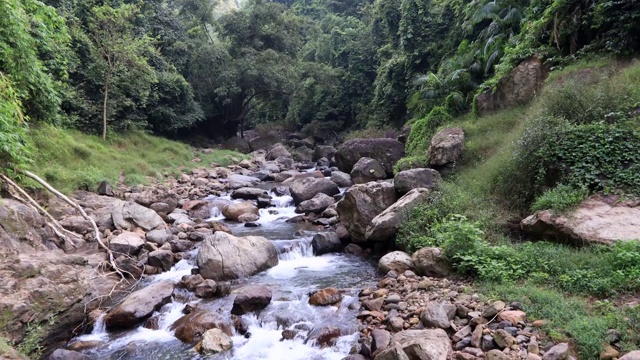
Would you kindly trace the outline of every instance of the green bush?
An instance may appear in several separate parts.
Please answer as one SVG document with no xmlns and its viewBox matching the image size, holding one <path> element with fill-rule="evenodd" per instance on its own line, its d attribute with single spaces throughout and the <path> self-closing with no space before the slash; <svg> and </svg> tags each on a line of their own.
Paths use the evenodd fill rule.
<svg viewBox="0 0 640 360">
<path fill-rule="evenodd" d="M 426 117 L 416 121 L 413 125 L 405 146 L 407 155 L 410 156 L 426 156 L 431 139 L 439 127 L 452 121 L 452 116 L 448 113 L 444 107 L 434 107 Z"/>
<path fill-rule="evenodd" d="M 417 168 L 424 168 L 428 167 L 429 163 L 428 156 L 427 158 L 426 154 L 422 156 L 413 156 L 401 158 L 394 166 L 394 173 L 396 174 L 401 171 Z"/>
<path fill-rule="evenodd" d="M 589 195 L 589 190 L 582 188 L 576 188 L 565 185 L 558 185 L 558 186 L 546 192 L 535 200 L 530 209 L 534 212 L 539 210 L 552 209 L 557 212 L 561 212 L 569 209 L 580 203 L 582 201 Z"/>
<path fill-rule="evenodd" d="M 611 192 L 618 189 L 640 195 L 640 137 L 635 131 L 600 123 L 583 125 L 567 126 L 558 129 L 553 133 L 549 135 L 547 140 L 539 151 L 541 161 L 538 165 L 537 182 L 542 185 L 553 184 L 559 182 L 578 188 L 587 188 L 593 191 L 600 191 Z"/>
</svg>

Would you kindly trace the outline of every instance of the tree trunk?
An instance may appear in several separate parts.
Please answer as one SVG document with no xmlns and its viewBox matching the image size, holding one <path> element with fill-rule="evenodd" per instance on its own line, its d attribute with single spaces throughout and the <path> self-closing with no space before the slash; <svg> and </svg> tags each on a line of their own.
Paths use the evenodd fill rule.
<svg viewBox="0 0 640 360">
<path fill-rule="evenodd" d="M 106 141 L 107 129 L 107 111 L 108 97 L 110 78 L 110 74 L 107 74 L 106 78 L 105 79 L 104 96 L 103 105 L 103 141 Z"/>
</svg>

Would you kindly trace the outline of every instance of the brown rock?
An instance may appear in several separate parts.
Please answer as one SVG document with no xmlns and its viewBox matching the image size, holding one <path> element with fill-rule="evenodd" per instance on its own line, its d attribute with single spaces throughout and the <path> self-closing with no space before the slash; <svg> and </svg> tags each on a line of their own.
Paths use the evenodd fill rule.
<svg viewBox="0 0 640 360">
<path fill-rule="evenodd" d="M 337 288 L 331 288 L 327 288 L 319 290 L 312 294 L 309 299 L 309 304 L 317 306 L 323 306 L 332 305 L 342 300 L 342 295 Z"/>
</svg>

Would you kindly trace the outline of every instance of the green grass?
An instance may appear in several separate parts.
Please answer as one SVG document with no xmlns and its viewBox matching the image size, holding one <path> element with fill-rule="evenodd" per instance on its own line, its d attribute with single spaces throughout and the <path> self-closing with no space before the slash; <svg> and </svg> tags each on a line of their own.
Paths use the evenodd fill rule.
<svg viewBox="0 0 640 360">
<path fill-rule="evenodd" d="M 174 176 L 197 167 L 208 167 L 212 161 L 223 166 L 247 157 L 236 152 L 225 150 L 215 150 L 208 154 L 194 151 L 189 145 L 139 132 L 131 132 L 108 139 L 106 143 L 99 137 L 85 134 L 75 130 L 61 129 L 47 124 L 30 130 L 29 135 L 34 149 L 33 153 L 34 163 L 30 166 L 30 170 L 41 176 L 55 187 L 66 193 L 85 187 L 94 188 L 101 180 L 107 180 L 114 185 L 122 175 L 127 185 L 146 184 L 169 175 Z M 196 157 L 202 160 L 198 163 L 192 161 Z"/>
<path fill-rule="evenodd" d="M 549 322 L 542 327 L 549 339 L 557 342 L 568 341 L 572 343 L 580 359 L 597 359 L 607 337 L 607 330 L 616 329 L 622 336 L 621 346 L 623 352 L 637 349 L 640 345 L 640 309 L 626 307 L 618 308 L 605 301 L 589 301 L 584 298 L 566 295 L 555 290 L 538 286 L 529 282 L 517 284 L 506 284 L 482 283 L 476 284 L 484 294 L 507 301 L 516 301 L 520 302 L 529 320 L 545 319 Z"/>
</svg>

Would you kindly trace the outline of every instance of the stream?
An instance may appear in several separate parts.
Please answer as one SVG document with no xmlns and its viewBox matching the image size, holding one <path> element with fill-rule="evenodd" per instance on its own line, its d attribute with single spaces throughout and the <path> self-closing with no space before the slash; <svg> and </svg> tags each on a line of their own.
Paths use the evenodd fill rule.
<svg viewBox="0 0 640 360">
<path fill-rule="evenodd" d="M 356 325 L 358 290 L 373 284 L 376 277 L 374 264 L 355 256 L 338 253 L 314 256 L 311 244 L 312 237 L 318 232 L 317 227 L 306 224 L 289 223 L 285 220 L 297 215 L 291 196 L 276 196 L 271 192 L 273 207 L 260 210 L 259 227 L 246 227 L 242 224 L 227 221 L 214 209 L 211 220 L 223 221 L 232 231 L 235 236 L 253 235 L 266 237 L 276 245 L 279 251 L 279 265 L 257 275 L 240 280 L 233 284 L 231 295 L 217 299 L 200 299 L 184 289 L 176 289 L 171 302 L 165 305 L 153 316 L 158 318 L 157 330 L 149 329 L 141 325 L 132 331 L 106 332 L 102 320 L 97 321 L 92 333 L 77 337 L 73 341 L 91 342 L 96 345 L 82 352 L 94 359 L 215 359 L 313 360 L 318 359 L 338 360 L 348 355 L 352 345 L 357 341 L 359 335 Z M 210 308 L 229 319 L 234 297 L 233 290 L 248 284 L 266 285 L 273 293 L 271 304 L 259 313 L 242 315 L 244 322 L 248 324 L 249 338 L 234 333 L 232 350 L 219 354 L 203 356 L 197 353 L 192 345 L 181 343 L 169 329 L 171 325 L 183 315 L 182 311 L 187 303 Z M 191 269 L 195 267 L 196 247 L 172 267 L 170 271 L 148 277 L 140 286 L 143 287 L 157 281 L 170 280 L 176 283 L 185 275 L 191 274 Z M 343 301 L 336 306 L 319 307 L 308 305 L 309 292 L 331 286 L 343 289 Z M 316 347 L 313 340 L 305 341 L 310 333 L 328 325 L 339 327 L 342 335 L 338 340 L 336 346 L 325 348 Z M 299 331 L 293 340 L 281 340 L 284 329 Z M 230 200 L 229 195 L 218 198 Z"/>
</svg>

